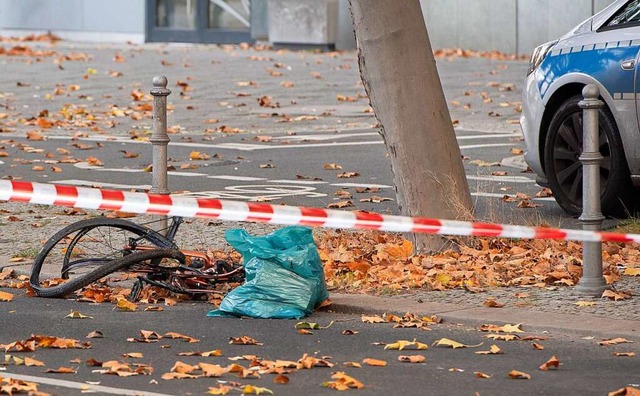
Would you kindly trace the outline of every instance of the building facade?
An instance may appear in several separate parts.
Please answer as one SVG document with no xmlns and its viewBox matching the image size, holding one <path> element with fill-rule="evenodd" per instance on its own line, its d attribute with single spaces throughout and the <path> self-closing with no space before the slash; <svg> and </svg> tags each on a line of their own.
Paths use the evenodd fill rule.
<svg viewBox="0 0 640 396">
<path fill-rule="evenodd" d="M 289 46 L 314 46 L 343 49 L 354 48 L 354 42 L 348 0 L 74 0 L 0 0 L 0 35 L 21 35 L 26 33 L 51 31 L 65 39 L 104 42 L 167 42 L 230 43 L 260 41 Z M 421 0 L 423 12 L 430 36 L 433 48 L 457 47 L 480 50 L 497 50 L 509 53 L 528 54 L 537 45 L 559 36 L 586 18 L 610 4 L 613 0 Z"/>
</svg>

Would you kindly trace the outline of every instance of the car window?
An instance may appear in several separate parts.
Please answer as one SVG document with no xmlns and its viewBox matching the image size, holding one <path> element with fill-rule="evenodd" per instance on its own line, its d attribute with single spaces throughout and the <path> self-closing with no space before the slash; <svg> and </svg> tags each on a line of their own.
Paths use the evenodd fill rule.
<svg viewBox="0 0 640 396">
<path fill-rule="evenodd" d="M 625 6 L 607 23 L 606 27 L 618 27 L 622 25 L 634 24 L 640 23 L 640 0 L 635 0 L 630 2 Z"/>
</svg>

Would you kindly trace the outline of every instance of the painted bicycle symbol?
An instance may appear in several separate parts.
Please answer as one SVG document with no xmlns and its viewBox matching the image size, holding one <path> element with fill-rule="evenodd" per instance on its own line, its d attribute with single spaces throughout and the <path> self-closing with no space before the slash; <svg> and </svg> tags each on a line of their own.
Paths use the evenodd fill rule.
<svg viewBox="0 0 640 396">
<path fill-rule="evenodd" d="M 231 186 L 227 187 L 222 191 L 205 191 L 176 194 L 174 195 L 195 198 L 225 199 L 234 200 L 244 200 L 256 202 L 277 200 L 285 197 L 302 196 L 309 198 L 321 198 L 328 195 L 316 191 L 316 188 L 308 186 L 280 185 L 244 185 L 240 186 Z"/>
</svg>

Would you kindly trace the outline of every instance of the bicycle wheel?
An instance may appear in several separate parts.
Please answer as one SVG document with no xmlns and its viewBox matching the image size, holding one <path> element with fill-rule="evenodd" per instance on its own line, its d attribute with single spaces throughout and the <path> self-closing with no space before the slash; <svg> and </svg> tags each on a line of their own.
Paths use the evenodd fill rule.
<svg viewBox="0 0 640 396">
<path fill-rule="evenodd" d="M 70 279 L 66 282 L 49 287 L 43 287 L 31 284 L 37 295 L 43 297 L 63 297 L 76 291 L 108 275 L 118 271 L 123 270 L 135 265 L 143 265 L 154 266 L 156 262 L 166 259 L 173 259 L 177 260 L 181 263 L 185 263 L 185 256 L 179 250 L 158 248 L 158 249 L 134 252 L 123 257 L 112 260 L 91 270 L 77 277 Z"/>
<path fill-rule="evenodd" d="M 34 261 L 30 279 L 30 283 L 32 287 L 41 289 L 54 286 L 84 275 L 98 267 L 109 263 L 114 260 L 122 258 L 138 250 L 159 248 L 178 249 L 174 243 L 155 231 L 143 226 L 121 219 L 96 218 L 76 222 L 59 231 L 46 242 Z M 41 277 L 47 280 L 43 282 L 39 281 Z"/>
</svg>

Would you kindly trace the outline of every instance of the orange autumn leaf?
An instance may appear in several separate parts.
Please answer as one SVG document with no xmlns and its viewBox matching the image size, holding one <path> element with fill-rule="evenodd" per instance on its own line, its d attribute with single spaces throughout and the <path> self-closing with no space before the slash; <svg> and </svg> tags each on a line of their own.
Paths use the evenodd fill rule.
<svg viewBox="0 0 640 396">
<path fill-rule="evenodd" d="M 123 311 L 135 311 L 139 308 L 138 307 L 135 303 L 129 301 L 123 298 L 121 298 L 117 303 L 117 308 Z"/>
<path fill-rule="evenodd" d="M 180 361 L 177 361 L 171 369 L 170 371 L 176 373 L 191 373 L 199 369 L 197 365 L 195 366 L 184 363 Z"/>
<path fill-rule="evenodd" d="M 250 337 L 246 336 L 242 336 L 240 337 L 230 337 L 229 340 L 229 344 L 242 345 L 263 345 L 263 344 Z"/>
<path fill-rule="evenodd" d="M 334 389 L 342 391 L 343 390 L 347 390 L 352 388 L 356 389 L 360 389 L 364 387 L 364 384 L 354 378 L 347 375 L 343 372 L 335 372 L 331 378 L 335 381 L 328 381 L 323 383 L 323 386 Z"/>
<path fill-rule="evenodd" d="M 67 374 L 74 374 L 78 372 L 75 369 L 67 367 L 60 367 L 57 369 L 48 369 L 44 372 L 46 373 L 50 373 Z"/>
<path fill-rule="evenodd" d="M 12 300 L 14 296 L 14 295 L 10 293 L 2 291 L 0 291 L 0 301 L 5 302 L 13 301 Z"/>
<path fill-rule="evenodd" d="M 557 357 L 554 355 L 546 362 L 539 367 L 539 369 L 543 371 L 547 371 L 551 368 L 555 368 L 557 369 L 559 367 L 560 363 Z"/>
<path fill-rule="evenodd" d="M 404 240 L 401 245 L 397 245 L 389 244 L 384 247 L 384 251 L 392 258 L 403 259 L 409 258 L 413 253 L 414 247 L 412 242 L 408 240 Z"/>
<path fill-rule="evenodd" d="M 515 370 L 513 370 L 508 373 L 509 378 L 516 379 L 531 379 L 531 376 L 528 374 L 527 373 Z"/>
<path fill-rule="evenodd" d="M 36 366 L 40 367 L 45 366 L 44 362 L 29 357 L 25 357 L 24 360 L 25 367 L 26 366 Z"/>
<path fill-rule="evenodd" d="M 404 355 L 399 355 L 398 357 L 398 361 L 402 362 L 411 363 L 422 363 L 426 361 L 425 357 L 421 355 L 408 355 L 410 356 Z"/>
<path fill-rule="evenodd" d="M 387 363 L 386 361 L 370 358 L 365 358 L 364 360 L 363 358 L 363 363 L 368 365 L 370 366 L 383 367 L 387 365 Z"/>
<path fill-rule="evenodd" d="M 286 384 L 290 381 L 288 377 L 282 374 L 278 374 L 273 380 L 274 383 L 279 384 Z"/>
</svg>

